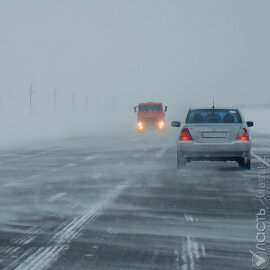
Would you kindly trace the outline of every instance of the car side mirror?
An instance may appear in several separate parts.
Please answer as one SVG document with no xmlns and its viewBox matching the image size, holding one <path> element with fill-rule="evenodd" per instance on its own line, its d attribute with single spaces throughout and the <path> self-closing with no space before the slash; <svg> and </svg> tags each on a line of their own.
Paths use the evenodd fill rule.
<svg viewBox="0 0 270 270">
<path fill-rule="evenodd" d="M 254 126 L 254 122 L 252 121 L 247 121 L 246 123 L 248 127 L 253 127 Z"/>
<path fill-rule="evenodd" d="M 137 110 L 136 105 L 134 108 L 134 111 L 136 114 Z"/>
<path fill-rule="evenodd" d="M 165 112 L 167 112 L 167 106 L 165 106 L 164 111 Z"/>
<path fill-rule="evenodd" d="M 182 122 L 176 121 L 172 121 L 171 124 L 172 127 L 180 127 L 181 123 Z"/>
</svg>

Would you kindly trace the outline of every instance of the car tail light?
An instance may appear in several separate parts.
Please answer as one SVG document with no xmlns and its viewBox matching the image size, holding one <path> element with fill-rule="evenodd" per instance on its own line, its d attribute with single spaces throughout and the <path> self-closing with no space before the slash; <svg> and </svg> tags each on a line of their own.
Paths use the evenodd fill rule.
<svg viewBox="0 0 270 270">
<path fill-rule="evenodd" d="M 241 127 L 237 136 L 236 140 L 247 141 L 249 141 L 249 135 L 247 129 L 242 127 L 242 129 Z"/>
<path fill-rule="evenodd" d="M 190 133 L 188 128 L 183 128 L 181 132 L 180 137 L 179 139 L 183 141 L 191 141 L 192 139 L 192 137 Z"/>
</svg>

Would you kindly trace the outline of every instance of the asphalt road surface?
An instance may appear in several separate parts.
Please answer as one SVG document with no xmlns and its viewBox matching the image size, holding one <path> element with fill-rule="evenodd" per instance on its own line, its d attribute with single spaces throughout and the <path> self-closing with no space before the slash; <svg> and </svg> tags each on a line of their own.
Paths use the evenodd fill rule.
<svg viewBox="0 0 270 270">
<path fill-rule="evenodd" d="M 202 162 L 192 163 L 182 170 L 176 170 L 176 155 L 175 138 L 166 134 L 139 135 L 72 138 L 53 142 L 44 146 L 0 152 L 0 269 L 8 270 L 77 269 L 111 270 L 118 269 L 169 269 L 191 270 L 196 269 L 211 270 L 254 269 L 252 262 L 252 252 L 256 252 L 256 215 L 263 207 L 267 212 L 269 203 L 267 199 L 269 192 L 266 187 L 265 199 L 258 200 L 259 175 L 263 168 L 258 168 L 259 163 L 258 156 L 264 156 L 270 153 L 270 138 L 262 135 L 254 137 L 253 152 L 252 167 L 250 171 L 240 170 L 235 162 Z M 266 158 L 265 167 L 270 167 Z"/>
</svg>

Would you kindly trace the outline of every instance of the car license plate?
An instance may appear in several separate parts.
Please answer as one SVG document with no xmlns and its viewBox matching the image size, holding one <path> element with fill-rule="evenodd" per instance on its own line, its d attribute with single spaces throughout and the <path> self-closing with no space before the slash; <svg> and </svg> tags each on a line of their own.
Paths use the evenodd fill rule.
<svg viewBox="0 0 270 270">
<path fill-rule="evenodd" d="M 202 135 L 203 138 L 226 138 L 226 136 L 227 134 L 223 132 L 204 132 Z"/>
</svg>

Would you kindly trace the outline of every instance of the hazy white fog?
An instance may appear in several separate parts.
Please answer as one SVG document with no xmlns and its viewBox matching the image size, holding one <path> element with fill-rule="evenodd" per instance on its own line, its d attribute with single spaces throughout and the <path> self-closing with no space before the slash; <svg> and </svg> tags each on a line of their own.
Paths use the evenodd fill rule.
<svg viewBox="0 0 270 270">
<path fill-rule="evenodd" d="M 227 0 L 182 1 L 178 0 L 48 0 L 44 1 L 28 0 L 7 0 L 0 3 L 0 96 L 0 120 L 2 129 L 0 137 L 2 144 L 37 139 L 85 134 L 103 135 L 112 132 L 124 133 L 132 130 L 135 119 L 132 107 L 139 102 L 148 100 L 163 101 L 169 108 L 168 119 L 181 118 L 186 107 L 211 104 L 212 94 L 215 93 L 216 103 L 222 105 L 270 103 L 270 32 L 269 1 Z M 29 112 L 29 85 L 33 83 L 32 113 Z M 53 90 L 58 88 L 56 113 L 55 113 Z M 249 118 L 256 120 L 262 121 L 262 115 L 253 113 Z"/>
</svg>

